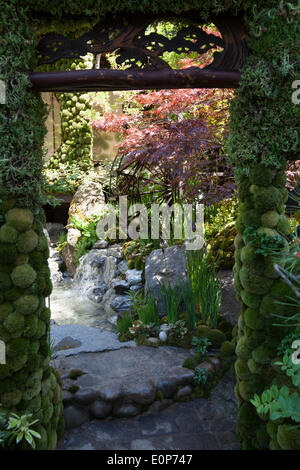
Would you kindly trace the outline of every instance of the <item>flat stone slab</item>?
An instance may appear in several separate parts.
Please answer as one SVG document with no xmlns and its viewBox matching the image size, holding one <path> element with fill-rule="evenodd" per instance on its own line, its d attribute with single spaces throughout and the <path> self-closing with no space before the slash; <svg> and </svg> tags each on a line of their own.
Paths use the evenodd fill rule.
<svg viewBox="0 0 300 470">
<path fill-rule="evenodd" d="M 105 331 L 101 331 L 100 329 L 78 324 L 72 324 L 68 325 L 52 325 L 50 334 L 54 350 L 52 357 L 55 358 L 62 356 L 73 356 L 82 353 L 92 353 L 97 352 L 117 350 L 125 348 L 135 348 L 136 344 L 134 341 L 120 342 L 116 333 Z"/>
<path fill-rule="evenodd" d="M 151 382 L 157 386 L 161 381 L 171 380 L 180 384 L 183 382 L 189 382 L 189 377 L 193 375 L 193 371 L 182 367 L 185 358 L 193 356 L 193 351 L 170 346 L 166 346 L 155 348 L 144 346 L 138 346 L 132 347 L 132 342 L 124 343 L 114 342 L 114 335 L 111 333 L 104 338 L 111 338 L 111 342 L 105 341 L 97 346 L 103 348 L 101 353 L 96 352 L 92 352 L 84 354 L 75 354 L 72 350 L 58 351 L 55 361 L 55 366 L 59 371 L 62 376 L 66 376 L 70 370 L 79 370 L 85 373 L 76 379 L 76 385 L 83 389 L 96 389 L 98 390 L 115 389 L 120 386 L 122 390 L 136 388 L 138 384 L 143 384 Z M 98 336 L 100 342 L 105 332 L 99 332 L 102 334 Z M 65 336 L 70 336 L 71 332 L 66 330 Z M 80 335 L 80 340 L 84 343 L 85 338 Z M 89 336 L 85 339 L 91 341 L 92 338 Z M 93 345 L 89 344 L 88 346 L 91 350 Z M 90 328 L 88 330 L 99 330 Z M 82 345 L 81 347 L 74 349 L 82 349 Z M 78 334 L 75 339 L 79 338 Z M 77 327 L 80 325 L 72 325 Z M 55 333 L 55 325 L 53 329 Z"/>
<path fill-rule="evenodd" d="M 235 379 L 233 369 L 223 377 L 208 399 L 198 399 L 184 403 L 175 403 L 167 408 L 155 413 L 149 413 L 129 418 L 97 420 L 91 421 L 65 433 L 58 445 L 58 450 L 176 450 L 237 450 L 238 444 L 235 432 L 237 421 L 237 402 L 234 392 Z"/>
</svg>

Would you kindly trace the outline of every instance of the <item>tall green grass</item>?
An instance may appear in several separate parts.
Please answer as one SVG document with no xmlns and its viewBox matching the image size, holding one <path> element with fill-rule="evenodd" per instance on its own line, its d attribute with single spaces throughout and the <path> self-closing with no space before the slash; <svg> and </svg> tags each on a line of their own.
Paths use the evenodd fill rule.
<svg viewBox="0 0 300 470">
<path fill-rule="evenodd" d="M 209 256 L 206 255 L 202 249 L 198 251 L 186 251 L 186 262 L 188 274 L 190 279 L 194 298 L 197 304 L 200 308 L 201 319 L 210 326 L 214 328 L 217 326 L 219 319 L 219 315 L 221 303 L 221 286 L 217 272 L 216 265 Z"/>
<path fill-rule="evenodd" d="M 179 319 L 179 312 L 182 295 L 182 291 L 181 284 L 176 284 L 173 288 L 169 281 L 167 285 L 160 283 L 160 290 L 162 301 L 166 310 L 167 315 L 168 319 L 168 323 L 173 324 Z"/>
</svg>

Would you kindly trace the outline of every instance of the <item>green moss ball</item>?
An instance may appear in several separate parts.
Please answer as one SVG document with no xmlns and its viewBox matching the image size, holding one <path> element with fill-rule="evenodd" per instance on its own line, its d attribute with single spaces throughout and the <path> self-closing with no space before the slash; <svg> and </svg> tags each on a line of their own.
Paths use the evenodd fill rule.
<svg viewBox="0 0 300 470">
<path fill-rule="evenodd" d="M 250 170 L 250 172 L 249 179 L 251 184 L 253 184 L 266 187 L 270 185 L 275 176 L 275 170 L 268 168 L 261 164 L 259 164 Z"/>
<path fill-rule="evenodd" d="M 249 343 L 248 345 L 246 336 L 241 336 L 243 337 L 240 337 L 237 343 L 236 350 L 236 355 L 240 358 L 247 360 L 251 357 L 251 350 L 249 347 Z"/>
<path fill-rule="evenodd" d="M 24 316 L 16 312 L 13 312 L 9 314 L 7 318 L 4 322 L 4 327 L 8 330 L 10 334 L 14 335 L 19 332 L 23 332 L 24 324 Z"/>
<path fill-rule="evenodd" d="M 17 230 L 13 227 L 7 224 L 4 224 L 0 229 L 0 242 L 7 243 L 15 243 L 19 235 Z"/>
<path fill-rule="evenodd" d="M 246 246 L 242 248 L 240 257 L 243 264 L 252 264 L 258 257 L 256 250 L 253 246 L 249 245 L 246 245 Z"/>
<path fill-rule="evenodd" d="M 37 234 L 33 230 L 29 230 L 20 234 L 20 235 L 17 242 L 17 248 L 20 253 L 27 253 L 31 252 L 37 247 L 39 238 Z"/>
<path fill-rule="evenodd" d="M 300 450 L 300 433 L 299 429 L 294 426 L 296 425 L 294 425 L 283 424 L 278 426 L 277 435 L 277 441 L 281 449 L 286 450 Z"/>
<path fill-rule="evenodd" d="M 264 321 L 260 313 L 256 310 L 249 308 L 244 312 L 245 323 L 248 327 L 255 330 L 256 329 L 262 329 L 264 326 Z"/>
<path fill-rule="evenodd" d="M 278 223 L 276 227 L 276 230 L 281 234 L 287 235 L 287 234 L 291 233 L 291 229 L 289 221 L 285 215 L 281 215 L 279 218 Z"/>
<path fill-rule="evenodd" d="M 239 275 L 241 284 L 245 290 L 253 294 L 260 295 L 266 294 L 271 288 L 274 280 L 267 278 L 257 271 L 252 267 L 246 265 L 241 268 Z"/>
<path fill-rule="evenodd" d="M 38 309 L 39 303 L 39 299 L 37 296 L 31 295 L 25 295 L 23 296 L 22 296 L 14 302 L 14 305 L 16 310 L 24 315 L 29 315 L 33 313 Z"/>
<path fill-rule="evenodd" d="M 239 379 L 241 380 L 245 380 L 249 378 L 250 376 L 250 372 L 246 361 L 240 358 L 238 358 L 234 365 L 236 374 Z"/>
<path fill-rule="evenodd" d="M 255 193 L 254 198 L 254 202 L 255 208 L 258 212 L 263 213 L 270 211 L 268 210 L 273 210 L 277 208 L 281 202 L 280 193 L 278 189 L 272 186 L 264 188 L 260 186 Z"/>
<path fill-rule="evenodd" d="M 15 286 L 22 288 L 26 288 L 30 286 L 35 280 L 37 276 L 37 274 L 35 270 L 28 264 L 23 264 L 25 265 L 20 265 L 15 268 L 12 272 L 11 277 L 13 282 Z"/>
<path fill-rule="evenodd" d="M 9 210 L 6 215 L 6 220 L 8 224 L 15 228 L 19 231 L 23 232 L 23 231 L 31 229 L 34 221 L 34 217 L 32 212 L 27 209 L 16 208 Z"/>
<path fill-rule="evenodd" d="M 220 351 L 220 355 L 226 357 L 232 356 L 234 354 L 234 350 L 235 348 L 233 344 L 229 341 L 224 341 L 221 345 Z"/>
<path fill-rule="evenodd" d="M 247 306 L 251 308 L 256 309 L 258 308 L 261 302 L 262 298 L 261 296 L 254 294 L 251 293 L 245 290 L 242 290 L 240 294 L 243 301 Z"/>
<path fill-rule="evenodd" d="M 261 225 L 264 227 L 275 228 L 278 223 L 279 219 L 279 215 L 277 211 L 272 210 L 264 213 L 261 217 Z"/>
</svg>

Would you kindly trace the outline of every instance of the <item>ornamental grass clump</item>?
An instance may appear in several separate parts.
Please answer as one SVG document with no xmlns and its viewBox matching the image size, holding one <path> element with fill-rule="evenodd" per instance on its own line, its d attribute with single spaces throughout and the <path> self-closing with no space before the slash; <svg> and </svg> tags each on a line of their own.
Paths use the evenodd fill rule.
<svg viewBox="0 0 300 470">
<path fill-rule="evenodd" d="M 173 288 L 169 282 L 167 285 L 160 283 L 160 289 L 163 304 L 166 310 L 167 315 L 169 324 L 174 324 L 178 321 L 179 317 L 179 312 L 182 295 L 181 292 L 181 284 L 176 284 Z"/>
<path fill-rule="evenodd" d="M 201 319 L 214 329 L 217 325 L 219 320 L 219 314 L 221 303 L 221 285 L 216 270 L 216 265 L 212 261 L 210 257 L 205 255 L 204 250 L 199 251 L 192 251 L 186 252 L 187 271 L 191 282 L 193 295 L 200 309 Z"/>
</svg>

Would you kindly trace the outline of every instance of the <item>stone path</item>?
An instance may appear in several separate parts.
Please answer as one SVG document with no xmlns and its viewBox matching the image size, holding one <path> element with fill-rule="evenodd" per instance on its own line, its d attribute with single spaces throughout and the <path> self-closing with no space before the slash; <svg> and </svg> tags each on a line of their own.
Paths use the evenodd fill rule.
<svg viewBox="0 0 300 470">
<path fill-rule="evenodd" d="M 221 380 L 218 385 L 212 392 L 209 399 L 199 399 L 184 403 L 175 403 L 165 409 L 155 413 L 151 412 L 132 418 L 123 419 L 111 418 L 100 421 L 92 421 L 74 429 L 66 432 L 63 438 L 58 445 L 58 450 L 233 450 L 237 449 L 237 440 L 235 434 L 237 407 L 233 389 L 235 381 L 234 374 L 231 369 Z"/>
</svg>

